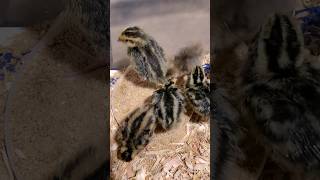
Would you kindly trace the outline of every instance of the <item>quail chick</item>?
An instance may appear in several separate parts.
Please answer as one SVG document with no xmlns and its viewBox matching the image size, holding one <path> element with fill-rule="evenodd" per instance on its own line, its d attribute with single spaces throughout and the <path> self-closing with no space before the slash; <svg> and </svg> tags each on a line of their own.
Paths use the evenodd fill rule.
<svg viewBox="0 0 320 180">
<path fill-rule="evenodd" d="M 188 81 L 186 85 L 186 90 L 185 92 L 186 96 L 190 102 L 194 110 L 200 115 L 208 117 L 210 114 L 210 100 L 209 96 L 210 92 L 210 86 L 209 81 L 206 77 L 203 68 L 200 66 L 196 66 L 193 70 L 188 79 Z"/>
<path fill-rule="evenodd" d="M 134 27 L 129 27 L 124 30 L 119 37 L 118 41 L 125 43 L 128 47 L 128 56 L 131 58 L 136 71 L 146 80 L 156 83 L 162 83 L 162 84 L 166 82 L 167 64 L 163 50 L 153 38 L 147 34 L 139 27 L 133 26 Z"/>
<path fill-rule="evenodd" d="M 180 89 L 177 88 L 171 80 L 169 82 L 164 85 L 164 87 L 159 89 L 153 93 L 153 100 L 152 104 L 154 105 L 155 109 L 155 113 L 157 120 L 158 124 L 160 124 L 163 129 L 167 130 L 171 128 L 177 123 L 179 122 L 182 113 L 184 109 L 184 100 L 185 100 L 182 93 Z"/>
<path fill-rule="evenodd" d="M 202 49 L 200 45 L 198 44 L 195 44 L 182 48 L 174 58 L 174 59 L 172 62 L 174 68 L 179 71 L 183 73 L 188 73 L 193 70 L 194 67 L 202 64 L 201 59 L 200 57 L 202 53 Z"/>
<path fill-rule="evenodd" d="M 120 130 L 118 135 L 116 138 L 120 145 L 118 151 L 118 157 L 124 161 L 131 161 L 149 142 L 154 132 L 156 125 L 156 118 L 154 114 L 154 107 L 147 104 L 137 109 L 128 116 L 124 122 L 123 126 Z"/>
<path fill-rule="evenodd" d="M 77 50 L 80 55 L 84 56 L 86 60 L 90 60 L 85 64 L 90 64 L 90 65 L 80 70 L 80 73 L 85 73 L 109 66 L 110 62 L 109 55 L 110 51 L 108 42 L 110 38 L 108 13 L 109 5 L 106 1 L 100 0 L 95 1 L 85 0 L 67 0 L 63 2 L 65 8 L 54 21 L 50 26 L 50 27 L 36 46 L 32 48 L 32 51 L 24 57 L 25 60 L 30 59 L 33 57 L 45 47 L 48 46 L 58 54 L 64 54 L 64 50 L 68 49 L 66 53 L 70 53 L 70 46 L 72 50 Z M 72 73 L 72 76 L 79 73 Z M 59 45 L 61 45 L 68 45 L 65 47 Z"/>
<path fill-rule="evenodd" d="M 211 38 L 211 43 L 215 45 L 215 49 L 218 56 L 221 51 L 234 47 L 244 42 L 250 41 L 250 39 L 254 36 L 255 32 L 260 28 L 261 22 L 265 20 L 266 15 L 275 12 L 286 12 L 301 6 L 301 2 L 292 0 L 281 0 L 283 1 L 275 0 L 264 1 L 262 0 L 245 0 L 241 1 L 235 0 L 230 0 L 226 1 L 220 0 L 212 1 L 213 7 L 212 13 L 213 11 L 212 17 L 214 24 L 212 28 L 213 33 Z"/>
<path fill-rule="evenodd" d="M 110 61 L 109 57 L 110 51 L 109 45 L 108 43 L 110 39 L 109 24 L 110 24 L 108 16 L 109 2 L 102 0 L 90 1 L 92 0 L 65 0 L 66 5 L 66 9 L 62 18 L 64 18 L 67 25 L 70 29 L 76 29 L 81 32 L 90 44 L 88 49 L 84 49 L 83 45 L 73 44 L 73 47 L 77 47 L 79 50 L 84 52 L 91 57 L 92 61 L 94 60 L 96 61 L 91 63 L 83 72 L 87 72 L 95 70 L 102 67 L 106 67 L 110 65 Z M 71 38 L 80 38 L 75 36 Z"/>
<path fill-rule="evenodd" d="M 109 26 L 108 24 L 109 20 L 107 16 L 107 12 L 108 4 L 106 1 L 100 0 L 93 1 L 87 0 L 68 0 L 67 3 L 67 13 L 70 14 L 70 15 L 73 20 L 77 18 L 78 20 L 79 25 L 82 25 L 82 28 L 86 29 L 86 31 L 91 34 L 89 35 L 91 36 L 94 43 L 101 48 L 105 50 L 107 49 L 105 49 L 108 45 L 107 39 L 109 34 Z M 78 17 L 74 16 L 78 14 Z"/>
<path fill-rule="evenodd" d="M 273 14 L 262 27 L 250 49 L 249 57 L 246 68 L 243 69 L 241 91 L 243 114 L 246 119 L 253 126 L 252 130 L 256 132 L 259 140 L 264 143 L 267 149 L 271 149 L 273 153 L 273 159 L 284 167 L 296 172 L 303 170 L 302 174 L 315 170 L 319 170 L 320 162 L 320 109 L 318 108 L 320 105 L 320 64 L 319 60 L 312 60 L 304 58 L 304 44 L 302 34 L 293 20 L 291 20 L 288 16 L 280 14 Z"/>
</svg>

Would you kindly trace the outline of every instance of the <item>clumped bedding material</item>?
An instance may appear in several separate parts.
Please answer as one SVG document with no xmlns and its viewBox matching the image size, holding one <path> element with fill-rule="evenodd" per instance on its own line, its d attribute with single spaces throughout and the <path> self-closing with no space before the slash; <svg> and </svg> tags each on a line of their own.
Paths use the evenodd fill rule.
<svg viewBox="0 0 320 180">
<path fill-rule="evenodd" d="M 195 116 L 190 116 L 183 114 L 181 123 L 177 127 L 165 132 L 157 132 L 153 137 L 148 145 L 130 162 L 126 162 L 122 161 L 117 158 L 117 144 L 115 140 L 115 136 L 118 128 L 121 123 L 129 113 L 142 104 L 156 89 L 152 86 L 142 81 L 136 73 L 130 67 L 120 72 L 114 76 L 119 78 L 110 91 L 111 102 L 110 121 L 111 177 L 113 179 L 210 179 L 210 130 L 209 121 L 193 122 Z M 204 64 L 209 62 L 210 59 L 209 54 L 202 57 Z"/>
</svg>

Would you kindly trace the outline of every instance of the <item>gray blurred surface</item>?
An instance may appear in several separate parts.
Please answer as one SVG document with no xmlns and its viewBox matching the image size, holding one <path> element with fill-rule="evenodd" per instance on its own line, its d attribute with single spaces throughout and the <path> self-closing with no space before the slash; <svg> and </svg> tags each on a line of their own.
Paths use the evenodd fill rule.
<svg viewBox="0 0 320 180">
<path fill-rule="evenodd" d="M 137 1 L 129 0 L 111 0 L 110 12 L 111 14 L 111 40 L 113 61 L 112 68 L 119 68 L 128 65 L 129 61 L 125 58 L 127 57 L 126 53 L 127 51 L 125 46 L 117 41 L 117 39 L 123 29 L 129 26 L 135 25 L 139 26 L 156 39 L 163 48 L 167 56 L 171 57 L 177 53 L 180 48 L 190 45 L 192 43 L 200 43 L 203 47 L 205 51 L 209 52 L 210 44 L 210 0 L 135 0 Z"/>
<path fill-rule="evenodd" d="M 41 22 L 44 20 L 50 19 L 56 17 L 58 13 L 62 11 L 63 7 L 63 0 L 1 0 L 0 11 L 0 26 L 5 26 L 16 27 L 27 26 L 32 24 Z"/>
<path fill-rule="evenodd" d="M 222 49 L 227 48 L 231 46 L 235 43 L 241 41 L 245 41 L 251 38 L 257 31 L 260 25 L 265 22 L 266 18 L 275 12 L 288 13 L 293 10 L 303 8 L 302 4 L 300 0 L 237 0 L 213 0 L 213 23 L 212 27 L 213 35 L 212 40 L 214 44 L 217 49 Z"/>
<path fill-rule="evenodd" d="M 23 32 L 24 29 L 22 28 L 14 27 L 12 28 L 0 28 L 0 45 L 7 45 L 13 37 L 19 33 Z"/>
</svg>

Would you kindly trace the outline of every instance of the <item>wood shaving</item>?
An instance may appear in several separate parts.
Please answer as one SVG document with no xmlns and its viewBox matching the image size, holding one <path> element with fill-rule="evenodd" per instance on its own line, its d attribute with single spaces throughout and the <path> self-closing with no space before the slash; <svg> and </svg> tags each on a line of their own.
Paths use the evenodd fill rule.
<svg viewBox="0 0 320 180">
<path fill-rule="evenodd" d="M 193 165 L 190 159 L 187 159 L 185 162 L 186 166 L 191 170 L 193 170 Z"/>
<path fill-rule="evenodd" d="M 136 175 L 136 180 L 145 180 L 146 174 L 146 173 L 144 169 L 140 169 L 140 171 L 139 169 Z"/>
<path fill-rule="evenodd" d="M 112 151 L 116 151 L 118 147 L 117 143 L 113 143 L 110 149 Z"/>
<path fill-rule="evenodd" d="M 135 172 L 132 167 L 133 166 L 128 166 L 126 169 L 126 174 L 128 177 L 129 178 L 134 177 L 135 176 Z"/>
</svg>

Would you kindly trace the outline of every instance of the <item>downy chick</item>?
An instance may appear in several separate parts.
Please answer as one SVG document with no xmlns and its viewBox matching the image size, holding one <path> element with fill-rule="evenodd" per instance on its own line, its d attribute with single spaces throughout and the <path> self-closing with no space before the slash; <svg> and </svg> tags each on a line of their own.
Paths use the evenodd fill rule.
<svg viewBox="0 0 320 180">
<path fill-rule="evenodd" d="M 132 112 L 126 119 L 116 138 L 120 145 L 118 151 L 118 157 L 122 160 L 128 162 L 132 160 L 149 142 L 153 134 L 156 127 L 156 118 L 154 114 L 154 106 L 146 104 Z"/>
<path fill-rule="evenodd" d="M 194 110 L 200 115 L 207 117 L 211 116 L 210 115 L 210 100 L 209 96 L 210 92 L 210 83 L 209 79 L 207 79 L 205 75 L 204 70 L 201 66 L 196 66 L 193 70 L 191 74 L 189 75 L 188 80 L 186 84 L 186 89 L 185 93 Z"/>
<path fill-rule="evenodd" d="M 155 115 L 157 119 L 158 124 L 160 124 L 163 129 L 167 130 L 171 128 L 177 123 L 181 120 L 180 119 L 181 115 L 184 110 L 184 101 L 185 99 L 180 89 L 177 88 L 172 81 L 170 81 L 164 85 L 164 87 L 159 89 L 153 93 L 153 100 L 152 104 L 154 105 L 155 109 Z"/>
<path fill-rule="evenodd" d="M 128 55 L 132 60 L 134 66 L 139 75 L 143 77 L 146 80 L 156 83 L 160 83 L 162 84 L 166 82 L 167 64 L 167 60 L 165 59 L 165 55 L 162 48 L 152 37 L 147 34 L 139 27 L 133 26 L 134 27 L 129 27 L 124 30 L 119 37 L 118 41 L 125 43 L 128 47 Z"/>
<path fill-rule="evenodd" d="M 243 71 L 241 88 L 242 106 L 242 111 L 245 118 L 252 126 L 252 130 L 257 133 L 258 140 L 264 144 L 266 148 L 271 150 L 273 159 L 281 165 L 292 172 L 303 174 L 308 173 L 314 170 L 319 170 L 320 164 L 320 112 L 319 108 L 320 102 L 320 63 L 318 59 L 313 60 L 307 59 L 304 55 L 304 45 L 302 33 L 293 20 L 291 20 L 288 16 L 280 14 L 275 14 L 270 17 L 257 35 L 255 41 L 250 49 L 249 59 L 246 66 Z"/>
</svg>

